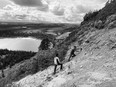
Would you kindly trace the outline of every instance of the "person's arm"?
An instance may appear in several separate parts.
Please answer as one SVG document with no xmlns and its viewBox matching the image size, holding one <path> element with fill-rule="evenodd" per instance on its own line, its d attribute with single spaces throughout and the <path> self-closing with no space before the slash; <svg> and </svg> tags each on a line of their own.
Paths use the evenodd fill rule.
<svg viewBox="0 0 116 87">
<path fill-rule="evenodd" d="M 54 64 L 56 64 L 56 58 L 54 58 Z"/>
<path fill-rule="evenodd" d="M 60 61 L 58 57 L 57 58 L 57 63 L 60 63 Z"/>
</svg>

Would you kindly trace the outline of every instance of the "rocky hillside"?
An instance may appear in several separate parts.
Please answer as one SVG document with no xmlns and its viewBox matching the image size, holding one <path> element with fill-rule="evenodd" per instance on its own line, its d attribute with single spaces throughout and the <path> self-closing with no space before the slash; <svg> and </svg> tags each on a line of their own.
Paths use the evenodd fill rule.
<svg viewBox="0 0 116 87">
<path fill-rule="evenodd" d="M 57 74 L 53 76 L 53 72 L 54 66 L 51 66 L 42 71 L 35 73 L 37 74 L 30 75 L 18 81 L 16 81 L 11 84 L 9 84 L 9 86 L 14 87 L 116 87 L 116 28 L 115 24 L 116 18 L 115 14 L 112 15 L 108 16 L 105 22 L 105 27 L 101 29 L 102 28 L 97 27 L 96 29 L 96 26 L 98 26 L 96 22 L 93 22 L 94 23 L 94 27 L 91 23 L 92 23 L 91 21 L 86 24 L 83 25 L 78 29 L 69 34 L 69 35 L 62 43 L 61 41 L 61 45 L 68 45 L 69 48 L 67 53 L 63 62 L 63 70 L 61 71 L 60 72 L 58 67 Z M 82 51 L 81 51 L 77 49 L 76 56 L 69 62 L 67 61 L 69 57 L 70 52 L 71 48 L 75 45 L 78 47 L 76 48 L 82 48 Z"/>
<path fill-rule="evenodd" d="M 103 29 L 102 28 L 106 27 L 107 23 L 107 21 L 106 21 L 108 18 L 109 17 L 112 15 L 116 14 L 116 7 L 115 9 L 116 5 L 116 0 L 108 0 L 105 6 L 101 9 L 100 10 L 87 13 L 86 14 L 84 18 L 83 19 L 83 23 L 82 21 L 81 25 L 84 25 L 89 23 L 89 25 L 93 26 L 99 29 Z M 112 19 L 116 20 L 114 18 Z M 115 16 L 111 16 L 113 17 Z"/>
<path fill-rule="evenodd" d="M 90 32 L 89 33 L 85 35 L 84 43 L 80 45 L 83 50 L 82 51 L 78 51 L 77 49 L 76 56 L 69 62 L 67 62 L 68 57 L 70 50 L 68 52 L 65 58 L 64 65 L 63 65 L 64 67 L 62 71 L 59 71 L 59 68 L 56 75 L 53 75 L 53 71 L 54 67 L 52 66 L 49 67 L 43 71 L 41 71 L 33 75 L 29 75 L 19 81 L 15 82 L 12 83 L 12 87 L 115 87 L 116 85 L 116 28 L 115 28 L 111 30 L 102 29 L 104 30 L 97 30 Z M 78 40 L 71 45 L 71 47 L 76 44 L 78 47 Z"/>
<path fill-rule="evenodd" d="M 59 42 L 56 47 L 50 50 L 38 52 L 36 56 L 30 60 L 29 59 L 30 63 L 29 62 L 23 65 L 18 69 L 20 70 L 16 69 L 12 72 L 16 73 L 15 75 L 14 78 L 19 75 L 24 78 L 20 79 L 14 80 L 11 80 L 14 82 L 9 82 L 9 84 L 7 84 L 3 87 L 116 87 L 116 14 L 114 13 L 113 13 L 106 16 L 105 20 L 96 19 L 92 20 L 83 21 L 80 27 L 70 33 L 57 38 L 58 42 Z M 61 71 L 60 72 L 58 67 L 57 73 L 53 76 L 53 70 L 54 68 L 53 63 L 53 59 L 55 52 L 56 48 L 60 55 L 63 65 L 63 70 Z M 77 46 L 76 57 L 72 58 L 72 60 L 68 62 L 69 55 L 72 48 L 72 47 L 76 45 Z M 108 6 L 115 6 L 110 4 L 115 4 L 115 0 L 114 0 L 109 3 L 107 3 L 105 7 L 98 12 L 97 15 L 101 13 L 106 10 L 103 10 Z M 25 69 L 30 72 L 34 71 L 35 73 L 31 74 L 27 72 L 24 71 Z M 43 68 L 38 70 L 37 71 L 38 66 L 38 65 Z M 26 76 L 22 76 L 22 72 L 26 74 Z M 12 78 L 9 75 L 12 73 L 8 74 L 8 78 Z M 14 71 L 21 71 L 17 73 L 15 72 Z M 81 50 L 77 48 L 82 48 L 82 52 Z M 100 14 L 102 15 L 100 17 L 105 15 Z M 62 50 L 66 50 L 65 52 Z M 59 40 L 62 39 L 63 37 L 63 40 Z M 26 66 L 31 65 L 28 67 Z"/>
</svg>

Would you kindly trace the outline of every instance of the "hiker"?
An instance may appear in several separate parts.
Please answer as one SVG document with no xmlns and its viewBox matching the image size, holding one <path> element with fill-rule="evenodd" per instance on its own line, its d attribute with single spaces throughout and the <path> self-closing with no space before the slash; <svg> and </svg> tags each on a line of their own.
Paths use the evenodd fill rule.
<svg viewBox="0 0 116 87">
<path fill-rule="evenodd" d="M 64 69 L 63 68 L 63 65 L 60 61 L 57 53 L 55 58 L 54 56 L 54 65 L 55 63 L 54 71 L 54 75 L 56 72 L 57 66 L 60 65 L 60 70 Z"/>
<path fill-rule="evenodd" d="M 71 57 L 75 57 L 76 55 L 75 56 L 76 46 L 74 46 L 74 47 L 71 51 L 68 61 L 70 61 Z"/>
</svg>

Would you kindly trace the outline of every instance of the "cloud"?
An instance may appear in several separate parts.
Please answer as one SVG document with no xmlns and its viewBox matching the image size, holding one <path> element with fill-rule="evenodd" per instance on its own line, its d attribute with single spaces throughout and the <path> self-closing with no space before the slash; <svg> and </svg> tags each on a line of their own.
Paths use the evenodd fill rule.
<svg viewBox="0 0 116 87">
<path fill-rule="evenodd" d="M 49 9 L 48 5 L 46 3 L 45 5 L 41 7 L 37 7 L 37 10 L 43 11 L 47 12 Z"/>
<path fill-rule="evenodd" d="M 49 7 L 48 9 L 48 5 L 45 1 L 39 0 L 10 0 L 13 2 L 17 5 L 25 7 L 34 7 L 41 11 L 48 11 Z"/>
<path fill-rule="evenodd" d="M 36 21 L 43 21 L 59 23 L 59 22 L 62 23 L 78 23 L 82 21 L 83 19 L 84 14 L 90 11 L 94 11 L 94 10 L 102 8 L 104 5 L 104 3 L 108 0 L 85 0 L 87 1 L 83 0 L 8 0 L 6 1 L 10 1 L 14 4 L 8 5 L 5 7 L 4 7 L 3 11 L 0 12 L 0 17 L 4 19 L 5 20 L 9 19 L 12 20 L 20 20 L 24 21 L 24 20 L 28 21 L 28 20 L 33 22 L 33 20 Z"/>
<path fill-rule="evenodd" d="M 97 2 L 101 3 L 105 3 L 109 0 L 94 0 Z"/>
<path fill-rule="evenodd" d="M 33 7 L 38 6 L 43 6 L 43 2 L 42 4 L 41 0 L 10 0 L 12 1 L 16 4 L 22 6 L 33 6 L 31 7 L 35 6 Z"/>
<path fill-rule="evenodd" d="M 51 2 L 53 1 L 47 3 L 49 3 L 49 11 L 53 13 L 54 15 L 61 16 L 64 14 L 64 8 L 60 5 L 61 3 L 57 1 L 55 1 Z"/>
<path fill-rule="evenodd" d="M 81 22 L 84 14 L 79 12 L 76 7 L 71 7 L 73 8 L 66 9 L 64 13 L 64 19 L 69 22 L 76 23 L 77 23 Z"/>
<path fill-rule="evenodd" d="M 104 6 L 104 3 L 108 0 L 102 0 L 104 1 L 100 0 L 91 0 L 93 1 L 89 0 L 84 1 L 86 0 L 44 0 L 47 1 L 49 7 L 49 11 L 54 14 L 54 15 L 59 17 L 59 16 L 63 18 L 63 20 L 66 20 L 68 22 L 79 22 L 80 20 L 80 23 L 83 19 L 83 16 L 90 11 L 92 11 L 100 9 Z"/>
<path fill-rule="evenodd" d="M 0 9 L 0 19 L 6 21 L 18 21 L 22 22 L 20 21 L 25 22 L 39 22 L 37 23 L 44 22 L 48 22 L 59 23 L 63 23 L 63 20 L 60 18 L 59 18 L 55 15 L 50 12 L 46 12 L 38 10 L 36 7 L 23 7 L 25 6 L 21 7 L 23 6 L 19 6 L 15 4 L 13 5 L 7 5 L 6 8 L 5 6 L 3 10 Z"/>
<path fill-rule="evenodd" d="M 60 16 L 64 15 L 64 11 L 66 11 L 64 9 L 57 6 L 58 7 L 56 7 L 51 11 L 56 15 Z"/>
<path fill-rule="evenodd" d="M 6 6 L 6 5 L 11 3 L 10 2 L 9 0 L 0 0 L 0 8 L 2 8 Z"/>
<path fill-rule="evenodd" d="M 26 19 L 27 15 L 23 14 L 24 15 L 16 15 L 13 17 L 21 20 L 22 20 Z"/>
<path fill-rule="evenodd" d="M 77 7 L 76 5 L 76 12 L 79 13 L 86 13 L 93 9 L 94 8 L 91 8 L 87 6 L 78 5 Z"/>
</svg>

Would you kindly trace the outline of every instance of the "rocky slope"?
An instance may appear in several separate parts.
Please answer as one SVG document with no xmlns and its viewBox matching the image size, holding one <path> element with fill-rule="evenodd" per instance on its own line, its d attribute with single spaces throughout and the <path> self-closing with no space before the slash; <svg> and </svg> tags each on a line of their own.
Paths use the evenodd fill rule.
<svg viewBox="0 0 116 87">
<path fill-rule="evenodd" d="M 70 50 L 68 52 L 65 59 L 64 64 L 64 69 L 61 71 L 57 71 L 57 73 L 56 75 L 52 75 L 54 67 L 52 66 L 49 67 L 43 71 L 41 71 L 33 75 L 30 75 L 24 78 L 19 81 L 15 82 L 13 82 L 11 87 L 115 87 L 116 85 L 116 28 L 109 30 L 104 29 L 102 30 L 97 30 L 90 32 L 86 35 L 85 36 L 84 43 L 80 45 L 83 49 L 82 51 L 76 52 L 77 56 L 73 58 L 70 62 L 67 62 L 67 60 Z M 78 42 L 76 42 L 71 45 L 71 47 L 76 44 L 78 47 Z"/>
<path fill-rule="evenodd" d="M 64 40 L 63 44 L 62 42 L 60 42 L 64 45 L 67 45 L 68 43 L 69 48 L 67 53 L 63 62 L 63 70 L 61 71 L 60 72 L 58 67 L 57 74 L 53 76 L 53 72 L 54 66 L 51 66 L 47 68 L 42 71 L 40 71 L 35 74 L 29 75 L 18 81 L 15 81 L 11 84 L 7 84 L 7 87 L 116 87 L 116 21 L 116 14 L 112 14 L 114 15 L 107 15 L 106 21 L 105 19 L 104 22 L 100 20 L 90 21 L 85 22 L 85 24 L 81 25 L 80 28 L 74 31 L 68 35 L 69 34 L 64 35 L 61 37 L 58 37 L 59 40 L 61 38 L 64 36 L 68 37 Z M 72 60 L 68 62 L 69 61 L 67 61 L 69 57 L 70 51 L 75 44 L 77 47 L 78 48 L 82 48 L 82 52 L 78 49 L 77 48 L 76 57 L 72 58 Z M 109 4 L 105 6 L 106 7 L 111 5 Z M 103 26 L 105 27 L 100 27 Z M 116 0 L 112 0 L 114 1 Z"/>
</svg>

